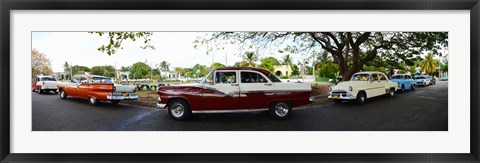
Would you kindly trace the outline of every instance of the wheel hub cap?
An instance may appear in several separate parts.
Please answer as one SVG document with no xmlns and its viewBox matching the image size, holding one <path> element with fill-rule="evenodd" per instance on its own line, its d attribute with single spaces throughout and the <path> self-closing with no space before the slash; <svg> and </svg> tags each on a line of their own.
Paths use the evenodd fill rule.
<svg viewBox="0 0 480 163">
<path fill-rule="evenodd" d="M 279 116 L 283 117 L 284 116 L 288 113 L 288 108 L 286 106 L 282 105 L 278 105 L 275 110 L 275 113 Z"/>
<path fill-rule="evenodd" d="M 184 112 L 184 108 L 180 105 L 175 106 L 172 110 L 172 114 L 176 117 L 180 117 L 182 116 Z"/>
</svg>

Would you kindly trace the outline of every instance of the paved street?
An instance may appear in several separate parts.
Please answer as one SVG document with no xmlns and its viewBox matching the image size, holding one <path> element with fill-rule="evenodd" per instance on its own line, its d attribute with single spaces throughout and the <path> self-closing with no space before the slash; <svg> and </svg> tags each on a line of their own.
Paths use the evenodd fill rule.
<svg viewBox="0 0 480 163">
<path fill-rule="evenodd" d="M 266 111 L 246 113 L 202 114 L 196 114 L 190 121 L 175 121 L 170 118 L 166 110 L 121 105 L 115 106 L 107 102 L 96 106 L 89 106 L 86 100 L 69 98 L 62 101 L 57 94 L 42 95 L 32 92 L 33 115 L 32 126 L 32 131 L 82 131 L 109 130 L 164 131 L 168 130 L 191 131 L 307 131 L 448 131 L 448 82 L 438 81 L 436 85 L 418 88 L 414 91 L 399 92 L 393 97 L 379 97 L 370 99 L 363 105 L 345 103 L 338 105 L 330 102 L 324 105 L 295 110 L 289 119 L 282 121 L 278 121 L 271 119 Z"/>
</svg>

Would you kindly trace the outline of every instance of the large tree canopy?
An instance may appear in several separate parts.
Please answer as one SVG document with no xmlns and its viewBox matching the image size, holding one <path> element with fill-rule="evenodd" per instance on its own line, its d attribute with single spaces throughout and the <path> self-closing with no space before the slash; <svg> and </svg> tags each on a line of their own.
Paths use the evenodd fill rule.
<svg viewBox="0 0 480 163">
<path fill-rule="evenodd" d="M 309 53 L 313 53 L 322 49 L 328 52 L 332 58 L 344 80 L 349 80 L 353 74 L 363 69 L 364 65 L 373 60 L 378 56 L 382 60 L 387 62 L 394 63 L 391 68 L 397 67 L 399 63 L 403 61 L 408 65 L 414 65 L 410 60 L 419 56 L 425 51 L 431 51 L 436 55 L 442 55 L 440 50 L 448 45 L 448 32 L 216 32 L 209 35 L 199 37 L 194 43 L 198 45 L 208 44 L 214 40 L 224 40 L 231 44 L 236 44 L 240 46 L 239 53 L 243 53 L 242 50 L 261 49 L 269 48 L 270 49 L 278 48 L 279 52 L 283 51 L 287 51 L 291 53 L 308 55 Z M 212 51 L 219 48 L 209 48 L 212 46 L 206 46 Z"/>
<path fill-rule="evenodd" d="M 122 44 L 123 40 L 130 40 L 135 41 L 138 39 L 143 39 L 144 46 L 141 46 L 142 49 L 146 49 L 149 48 L 153 50 L 156 48 L 150 44 L 151 39 L 149 37 L 154 33 L 150 32 L 90 32 L 88 33 L 95 34 L 96 34 L 100 36 L 106 36 L 109 40 L 108 44 L 104 45 L 101 46 L 97 48 L 98 51 L 105 52 L 109 55 L 115 54 L 119 49 L 123 49 Z"/>
<path fill-rule="evenodd" d="M 32 49 L 31 51 L 32 61 L 31 59 L 32 76 L 32 80 L 35 76 L 36 75 L 53 75 L 53 72 L 50 66 L 51 62 L 51 60 L 47 58 L 45 54 L 40 52 L 36 49 Z"/>
</svg>

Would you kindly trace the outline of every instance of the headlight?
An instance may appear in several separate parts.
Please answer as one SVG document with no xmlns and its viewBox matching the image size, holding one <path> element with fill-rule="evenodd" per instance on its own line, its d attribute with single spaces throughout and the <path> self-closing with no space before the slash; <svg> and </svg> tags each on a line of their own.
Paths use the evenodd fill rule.
<svg viewBox="0 0 480 163">
<path fill-rule="evenodd" d="M 350 85 L 348 89 L 350 91 L 352 91 L 353 89 Z"/>
<path fill-rule="evenodd" d="M 332 87 L 330 85 L 328 88 L 329 91 L 332 91 Z"/>
</svg>

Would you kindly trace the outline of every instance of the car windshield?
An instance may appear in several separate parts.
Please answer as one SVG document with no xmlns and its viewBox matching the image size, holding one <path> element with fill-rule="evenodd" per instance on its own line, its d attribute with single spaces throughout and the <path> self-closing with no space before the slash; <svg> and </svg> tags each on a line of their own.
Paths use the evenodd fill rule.
<svg viewBox="0 0 480 163">
<path fill-rule="evenodd" d="M 281 82 L 281 80 L 276 77 L 276 76 L 271 73 L 270 74 L 269 76 L 268 74 L 268 78 L 273 82 Z"/>
<path fill-rule="evenodd" d="M 418 76 L 416 77 L 414 78 L 416 79 L 427 79 L 423 76 Z"/>
<path fill-rule="evenodd" d="M 53 77 L 43 77 L 42 76 L 41 81 L 55 81 L 57 80 Z"/>
<path fill-rule="evenodd" d="M 103 77 L 94 77 L 91 79 L 91 83 L 113 83 L 112 79 Z"/>
<path fill-rule="evenodd" d="M 350 81 L 364 81 L 368 80 L 369 76 L 369 74 L 354 74 L 351 79 Z"/>
<path fill-rule="evenodd" d="M 402 75 L 395 75 L 390 78 L 392 79 L 404 79 L 404 76 Z"/>
</svg>

